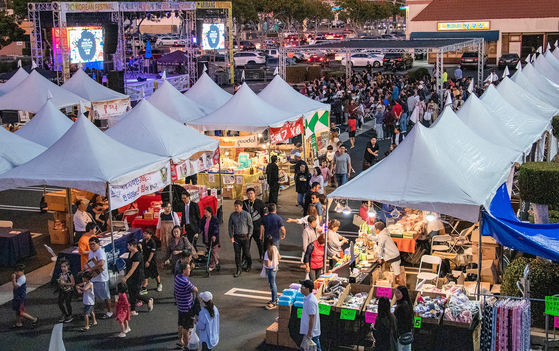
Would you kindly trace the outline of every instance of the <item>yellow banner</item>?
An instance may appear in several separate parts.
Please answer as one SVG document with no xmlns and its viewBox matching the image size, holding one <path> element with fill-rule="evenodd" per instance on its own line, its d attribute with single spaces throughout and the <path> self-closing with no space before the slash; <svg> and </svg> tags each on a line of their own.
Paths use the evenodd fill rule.
<svg viewBox="0 0 559 351">
<path fill-rule="evenodd" d="M 486 21 L 487 22 L 438 22 L 438 31 L 459 31 L 482 30 L 490 30 L 490 22 Z"/>
</svg>

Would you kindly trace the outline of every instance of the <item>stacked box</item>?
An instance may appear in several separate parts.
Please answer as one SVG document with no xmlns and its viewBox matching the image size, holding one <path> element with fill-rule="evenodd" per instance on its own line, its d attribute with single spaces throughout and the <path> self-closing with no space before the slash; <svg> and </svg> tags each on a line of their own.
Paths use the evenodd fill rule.
<svg viewBox="0 0 559 351">
<path fill-rule="evenodd" d="M 270 345 L 278 345 L 278 323 L 276 322 L 271 325 L 271 326 L 267 328 L 266 333 L 266 343 Z"/>
<path fill-rule="evenodd" d="M 70 235 L 68 229 L 65 225 L 63 227 L 59 228 L 55 228 L 55 222 L 50 220 L 49 219 L 48 224 L 50 239 L 52 244 L 66 245 L 66 244 L 70 243 Z"/>
</svg>

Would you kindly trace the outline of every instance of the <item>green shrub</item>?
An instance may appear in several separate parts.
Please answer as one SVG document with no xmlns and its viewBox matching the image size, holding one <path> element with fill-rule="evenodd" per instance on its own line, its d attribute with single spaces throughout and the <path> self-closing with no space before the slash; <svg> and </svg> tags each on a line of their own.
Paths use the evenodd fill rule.
<svg viewBox="0 0 559 351">
<path fill-rule="evenodd" d="M 530 284 L 530 298 L 546 299 L 544 297 L 559 293 L 559 264 L 549 262 L 545 260 L 537 258 L 533 259 L 522 257 L 515 260 L 509 264 L 503 276 L 503 280 L 501 286 L 501 295 L 521 297 L 522 295 L 515 283 L 523 276 L 525 267 L 528 263 L 530 270 L 529 276 Z M 545 315 L 544 317 L 545 306 L 545 302 L 532 302 L 532 327 L 545 328 Z"/>
<path fill-rule="evenodd" d="M 559 116 L 554 116 L 552 120 L 553 134 L 556 138 L 559 138 Z"/>
<path fill-rule="evenodd" d="M 417 82 L 423 80 L 425 76 L 429 76 L 429 71 L 427 68 L 423 67 L 421 67 L 408 73 L 410 82 L 412 83 Z"/>
<path fill-rule="evenodd" d="M 305 81 L 307 76 L 307 66 L 301 66 L 290 66 L 286 67 L 286 82 L 291 83 L 300 83 Z"/>
<path fill-rule="evenodd" d="M 555 206 L 559 204 L 559 164 L 551 162 L 530 162 L 521 165 L 518 181 L 519 181 L 520 198 L 525 201 L 538 204 Z"/>
</svg>

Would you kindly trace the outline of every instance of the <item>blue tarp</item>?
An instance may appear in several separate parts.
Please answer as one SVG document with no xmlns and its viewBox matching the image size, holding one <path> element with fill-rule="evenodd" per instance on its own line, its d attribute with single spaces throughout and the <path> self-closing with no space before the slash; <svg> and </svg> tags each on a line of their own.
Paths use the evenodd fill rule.
<svg viewBox="0 0 559 351">
<path fill-rule="evenodd" d="M 497 192 L 490 205 L 489 211 L 482 211 L 482 234 L 486 236 L 491 236 L 502 245 L 522 252 L 549 259 L 555 261 L 559 261 L 559 224 L 534 224 L 521 222 L 514 214 L 506 186 L 504 183 Z"/>
</svg>

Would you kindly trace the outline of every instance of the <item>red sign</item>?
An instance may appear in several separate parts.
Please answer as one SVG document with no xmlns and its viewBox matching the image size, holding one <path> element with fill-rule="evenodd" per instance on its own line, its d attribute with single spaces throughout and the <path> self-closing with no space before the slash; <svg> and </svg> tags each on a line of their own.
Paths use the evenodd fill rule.
<svg viewBox="0 0 559 351">
<path fill-rule="evenodd" d="M 276 144 L 298 135 L 302 134 L 304 130 L 303 118 L 302 117 L 298 119 L 299 120 L 286 122 L 282 127 L 278 128 L 270 128 L 270 135 L 272 144 Z"/>
</svg>

